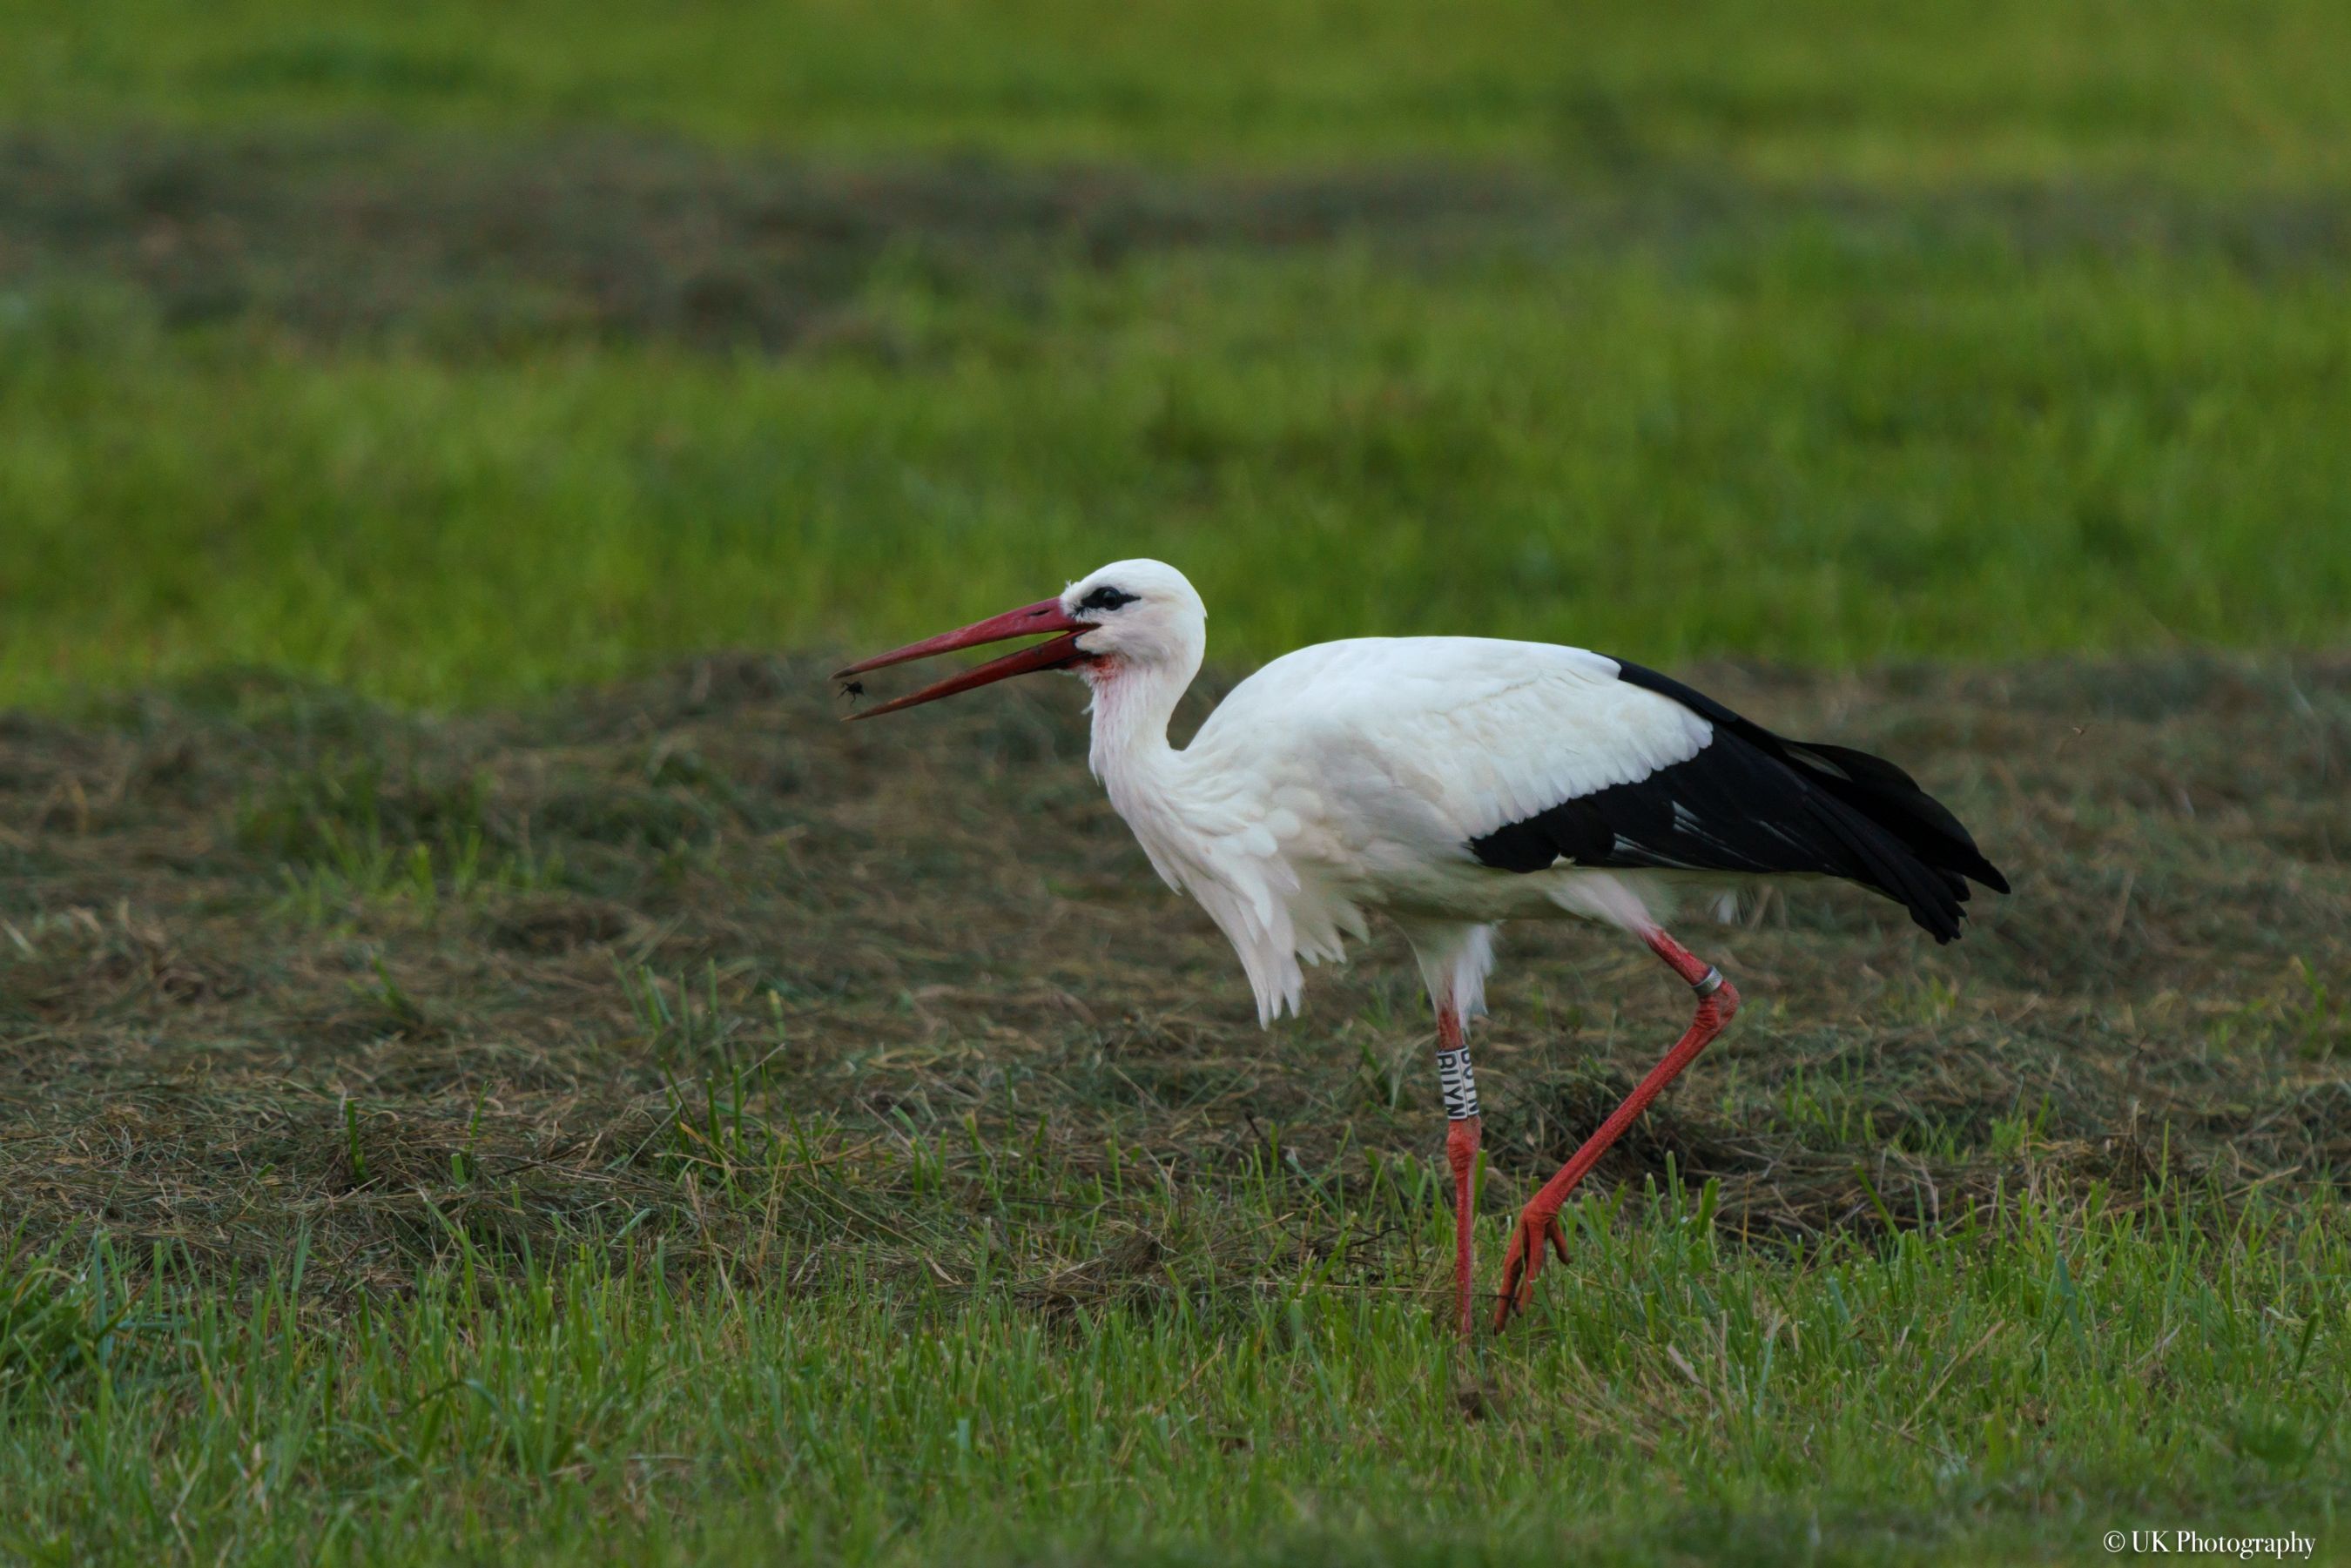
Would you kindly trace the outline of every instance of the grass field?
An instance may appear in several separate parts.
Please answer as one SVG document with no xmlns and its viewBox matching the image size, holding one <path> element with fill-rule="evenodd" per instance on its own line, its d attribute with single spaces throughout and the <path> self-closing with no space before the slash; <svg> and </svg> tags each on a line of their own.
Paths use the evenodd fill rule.
<svg viewBox="0 0 2351 1568">
<path fill-rule="evenodd" d="M 1941 1562 L 2106 1560 L 2110 1529 L 2304 1536 L 2348 1561 L 2351 881 L 2351 12 L 2324 5 L 1681 7 L 1130 5 L 165 5 L 32 3 L 0 9 L 0 1557 L 37 1561 Z M 1301 640 L 1369 632 L 1472 631 L 1576 642 L 1681 669 L 1767 723 L 1889 751 L 1959 808 L 2019 885 L 1959 948 L 1933 950 L 1889 906 L 1816 890 L 1705 939 L 1750 1005 L 1602 1170 L 1530 1322 L 1464 1351 L 1434 1322 L 1449 1234 L 1424 1005 L 1393 937 L 1313 984 L 1305 1019 L 1259 1035 L 1231 955 L 1149 872 L 1085 773 L 1074 691 L 1045 682 L 873 727 L 834 725 L 825 660 L 998 609 L 1135 552 L 1176 561 L 1210 601 L 1213 685 Z M 1515 1207 L 1654 1059 L 1681 1020 L 1653 965 L 1597 936 L 1514 932 L 1488 1035 L 1487 1276 Z"/>
<path fill-rule="evenodd" d="M 2346 1077 L 2351 669 L 2334 664 L 2067 666 L 1872 683 L 1707 672 L 1709 685 L 1789 727 L 1896 749 L 1949 793 L 2017 876 L 2019 895 L 1963 946 L 1936 951 L 1888 904 L 1824 891 L 1703 943 L 1750 995 L 1736 1031 L 1611 1159 L 1530 1322 L 1463 1355 L 1438 1327 L 1449 1239 L 1424 1012 L 1394 938 L 1317 984 L 1306 1019 L 1261 1037 L 1221 939 L 1144 878 L 1124 831 L 1081 773 L 1082 724 L 1059 682 L 888 728 L 833 725 L 819 667 L 736 658 L 534 714 L 429 724 L 283 682 L 216 682 L 83 726 L 19 720 L 2 740 L 0 1169 L 19 1228 L 0 1297 L 0 1550 L 37 1558 L 396 1558 L 621 1559 L 804 1550 L 898 1562 L 956 1555 L 1454 1562 L 1589 1555 L 1787 1562 L 2074 1557 L 2118 1525 L 2304 1533 L 2342 1550 L 2334 1513 L 2346 1476 Z M 1612 939 L 1530 931 L 1512 941 L 1481 1056 L 1489 1104 L 1485 1268 L 1514 1208 L 1678 1027 L 1674 988 Z"/>
<path fill-rule="evenodd" d="M 2333 8 L 1961 7 L 1891 29 L 1842 14 L 1706 10 L 1680 26 L 1501 5 L 1434 25 L 1416 8 L 1270 6 L 1227 27 L 1188 7 L 1133 7 L 1106 33 L 1088 8 L 692 7 L 560 28 L 533 6 L 346 8 L 340 22 L 248 5 L 187 26 L 160 9 L 24 6 L 0 21 L 0 504 L 13 522 L 0 693 L 40 704 L 235 663 L 298 669 L 402 702 L 462 706 L 643 670 L 700 649 L 893 639 L 1033 595 L 1119 555 L 1163 553 L 1207 589 L 1226 658 L 1355 632 L 1492 629 L 1670 658 L 1750 652 L 1809 662 L 2342 643 L 2351 598 L 2351 193 L 2348 26 Z"/>
<path fill-rule="evenodd" d="M 1718 0 L 1680 8 L 1671 27 L 1636 5 L 1561 8 L 1517 0 L 1477 0 L 1439 12 L 1397 0 L 1280 0 L 1269 5 L 1150 0 L 1108 15 L 1073 0 L 891 0 L 785 5 L 713 0 L 658 9 L 609 0 L 524 0 L 490 8 L 451 0 L 360 0 L 323 10 L 282 0 L 229 0 L 195 16 L 157 0 L 26 0 L 0 26 L 0 89 L 29 116 L 74 123 L 138 118 L 228 124 L 370 116 L 492 131 L 582 123 L 657 130 L 742 145 L 783 142 L 829 155 L 980 150 L 1018 157 L 1217 165 L 1442 156 L 1515 162 L 1711 162 L 1756 177 L 1908 183 L 2163 172 L 2239 189 L 2351 175 L 2340 80 L 2346 23 L 2325 0 L 2208 6 L 2087 0 L 1915 7 L 1897 19 L 1843 0 L 1811 0 L 1770 9 Z"/>
</svg>

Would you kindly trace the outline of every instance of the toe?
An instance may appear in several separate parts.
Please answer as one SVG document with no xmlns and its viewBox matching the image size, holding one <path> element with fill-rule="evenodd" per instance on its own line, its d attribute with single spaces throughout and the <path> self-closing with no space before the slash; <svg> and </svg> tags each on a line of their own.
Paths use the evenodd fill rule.
<svg viewBox="0 0 2351 1568">
<path fill-rule="evenodd" d="M 1564 1258 L 1564 1239 L 1559 1237 L 1555 1217 L 1539 1221 L 1523 1214 L 1514 1230 L 1506 1259 L 1495 1321 L 1497 1330 L 1506 1326 L 1513 1313 L 1526 1310 L 1531 1303 L 1534 1281 L 1544 1264 L 1546 1244 L 1555 1248 Z"/>
</svg>

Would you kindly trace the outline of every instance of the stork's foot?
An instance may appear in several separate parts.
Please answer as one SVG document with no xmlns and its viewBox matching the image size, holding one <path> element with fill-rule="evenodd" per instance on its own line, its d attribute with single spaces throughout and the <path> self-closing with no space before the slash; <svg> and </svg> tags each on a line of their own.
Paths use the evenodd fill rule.
<svg viewBox="0 0 2351 1568">
<path fill-rule="evenodd" d="M 1519 1216 L 1506 1256 L 1494 1321 L 1497 1332 L 1506 1327 L 1513 1313 L 1526 1310 L 1531 1303 L 1534 1280 L 1546 1261 L 1546 1246 L 1564 1264 L 1568 1260 L 1566 1244 L 1557 1211 L 1542 1209 L 1539 1203 L 1531 1203 Z"/>
</svg>

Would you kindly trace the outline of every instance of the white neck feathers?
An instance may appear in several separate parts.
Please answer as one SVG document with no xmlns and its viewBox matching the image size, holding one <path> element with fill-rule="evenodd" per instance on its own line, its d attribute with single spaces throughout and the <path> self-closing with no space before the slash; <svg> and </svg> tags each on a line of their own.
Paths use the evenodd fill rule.
<svg viewBox="0 0 2351 1568">
<path fill-rule="evenodd" d="M 1112 800 L 1163 879 L 1200 904 L 1233 945 L 1252 984 L 1261 1023 L 1297 1009 L 1303 983 L 1301 961 L 1343 957 L 1341 935 L 1364 936 L 1364 917 L 1352 904 L 1304 886 L 1275 822 L 1294 832 L 1299 825 L 1295 812 L 1274 813 L 1269 779 L 1170 747 L 1167 723 L 1197 666 L 1196 657 L 1188 666 L 1106 664 L 1088 673 L 1093 690 L 1091 763 Z"/>
</svg>

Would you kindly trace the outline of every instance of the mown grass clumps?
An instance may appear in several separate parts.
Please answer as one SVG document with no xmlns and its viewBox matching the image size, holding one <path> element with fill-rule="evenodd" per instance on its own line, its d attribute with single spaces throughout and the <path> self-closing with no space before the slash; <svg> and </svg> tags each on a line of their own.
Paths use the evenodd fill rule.
<svg viewBox="0 0 2351 1568">
<path fill-rule="evenodd" d="M 274 780 L 266 796 L 249 804 L 239 823 L 239 837 L 249 847 L 276 857 L 286 869 L 288 901 L 313 921 L 324 921 L 358 900 L 407 898 L 429 915 L 446 898 L 469 903 L 493 882 L 526 890 L 560 878 L 560 861 L 542 863 L 523 845 L 494 842 L 486 836 L 486 784 L 477 775 L 453 780 L 406 779 L 387 785 L 380 758 L 359 757 L 328 761 Z"/>
<path fill-rule="evenodd" d="M 2071 1555 L 2152 1516 L 2321 1533 L 2344 1481 L 2346 973 L 2351 883 L 2339 861 L 2351 690 L 2340 661 L 2041 666 L 1853 680 L 1718 668 L 1701 680 L 1767 723 L 1895 752 L 1963 814 L 2018 883 L 1953 949 L 1921 944 L 1897 909 L 1839 889 L 1792 889 L 1733 925 L 1683 932 L 1748 992 L 1739 1024 L 1604 1161 L 1529 1324 L 1464 1354 L 1437 1330 L 1451 1233 L 1424 1004 L 1392 939 L 1314 978 L 1308 1018 L 1261 1035 L 1222 939 L 1156 885 L 1089 779 L 1073 691 L 1019 686 L 893 727 L 838 724 L 821 662 L 719 659 L 534 712 L 372 724 L 346 697 L 250 681 L 127 702 L 106 722 L 16 721 L 1 742 L 0 869 L 0 1168 L 15 1226 L 0 1274 L 0 1552 L 303 1559 L 429 1537 L 473 1557 L 1193 1555 L 1238 1540 L 1267 1561 L 1745 1552 L 1762 1561 Z M 1604 935 L 1513 932 L 1478 1049 L 1489 1115 L 1479 1231 L 1490 1275 L 1506 1217 L 1651 1062 L 1687 1008 L 1649 960 Z M 434 857 L 434 884 L 352 881 L 318 909 L 287 894 L 353 842 Z M 560 875 L 446 880 L 444 850 L 475 837 L 496 869 L 526 846 Z M 605 787 L 695 824 L 682 839 L 569 808 Z"/>
<path fill-rule="evenodd" d="M 655 747 L 641 759 L 625 749 L 594 770 L 571 767 L 534 779 L 524 801 L 514 779 L 500 779 L 463 757 L 394 761 L 380 737 L 360 745 L 303 748 L 259 782 L 239 805 L 235 836 L 241 848 L 274 861 L 282 870 L 288 906 L 312 924 L 341 921 L 368 902 L 404 902 L 430 920 L 444 904 L 478 913 L 496 903 L 513 911 L 508 935 L 523 946 L 612 932 L 613 913 L 593 909 L 535 915 L 526 901 L 529 894 L 590 893 L 613 885 L 615 870 L 650 860 L 656 876 L 674 880 L 682 865 L 712 849 L 726 824 L 758 826 L 764 814 L 758 800 L 691 751 Z M 766 789 L 789 794 L 791 781 L 761 779 Z"/>
</svg>

